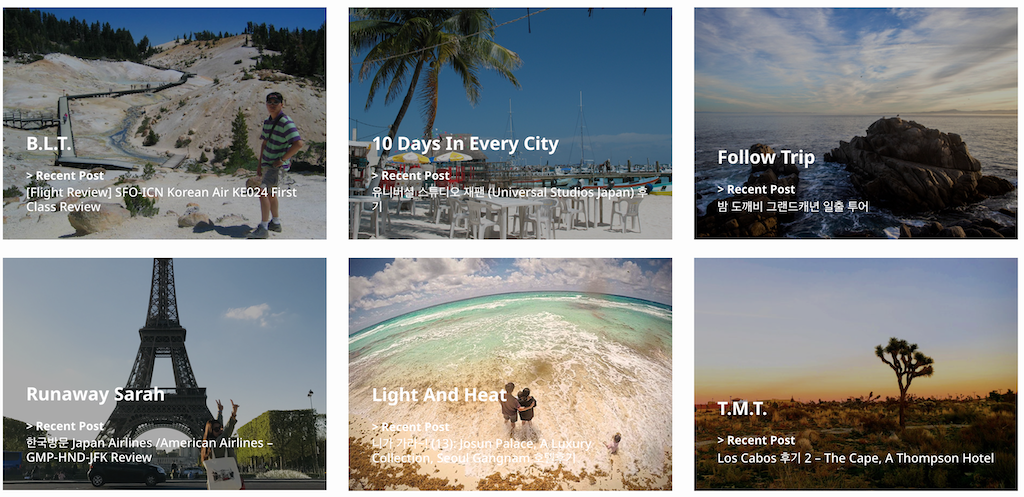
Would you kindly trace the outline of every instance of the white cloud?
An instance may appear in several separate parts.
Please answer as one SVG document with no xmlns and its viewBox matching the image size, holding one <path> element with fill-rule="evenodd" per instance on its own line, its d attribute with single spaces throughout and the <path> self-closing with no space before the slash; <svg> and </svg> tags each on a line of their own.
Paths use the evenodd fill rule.
<svg viewBox="0 0 1024 497">
<path fill-rule="evenodd" d="M 271 316 L 269 312 L 270 306 L 266 303 L 252 306 L 245 308 L 236 308 L 228 309 L 225 313 L 225 318 L 252 321 L 259 321 L 261 327 L 267 326 L 266 317 Z M 280 317 L 281 313 L 271 315 Z"/>
<path fill-rule="evenodd" d="M 983 9 L 919 9 L 887 11 L 872 9 L 849 11 L 801 9 L 697 9 L 695 23 L 695 92 L 698 110 L 758 110 L 868 113 L 893 110 L 908 112 L 952 109 L 973 110 L 1016 108 L 1017 72 L 1017 14 L 1015 10 Z"/>
</svg>

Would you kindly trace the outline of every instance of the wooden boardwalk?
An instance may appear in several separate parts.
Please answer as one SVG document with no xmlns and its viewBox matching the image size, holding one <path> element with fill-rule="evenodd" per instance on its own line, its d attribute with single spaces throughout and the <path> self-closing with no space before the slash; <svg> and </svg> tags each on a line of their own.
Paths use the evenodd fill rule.
<svg viewBox="0 0 1024 497">
<path fill-rule="evenodd" d="M 56 114 L 50 112 L 28 111 L 15 110 L 13 111 L 5 111 L 3 114 L 3 126 L 19 129 L 42 129 L 60 125 L 60 120 Z"/>
<path fill-rule="evenodd" d="M 106 166 L 117 169 L 133 169 L 134 165 L 126 162 L 107 159 L 96 159 L 78 158 L 75 149 L 72 119 L 68 101 L 79 98 L 116 97 L 133 94 L 153 93 L 184 84 L 188 79 L 197 74 L 189 72 L 183 72 L 179 80 L 154 87 L 148 85 L 144 88 L 84 94 L 68 95 L 59 97 L 57 113 L 24 111 L 5 111 L 3 117 L 3 126 L 20 129 L 43 129 L 56 126 L 58 138 L 64 137 L 64 147 L 57 151 L 56 164 L 69 167 L 88 168 L 100 166 Z M 177 167 L 184 158 L 183 156 L 175 156 L 164 163 L 170 167 Z"/>
</svg>

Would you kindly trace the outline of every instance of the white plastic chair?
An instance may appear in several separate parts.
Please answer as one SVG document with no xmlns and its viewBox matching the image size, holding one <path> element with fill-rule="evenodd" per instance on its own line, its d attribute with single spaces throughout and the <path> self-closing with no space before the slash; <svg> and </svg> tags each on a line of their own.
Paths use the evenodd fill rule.
<svg viewBox="0 0 1024 497">
<path fill-rule="evenodd" d="M 551 198 L 549 199 L 542 199 L 542 205 L 535 206 L 525 218 L 523 224 L 524 231 L 522 233 L 521 238 L 525 238 L 526 234 L 526 225 L 532 225 L 534 228 L 534 238 L 541 238 L 542 233 L 545 239 L 554 239 L 555 210 L 559 203 L 556 199 Z"/>
<path fill-rule="evenodd" d="M 363 215 L 368 215 L 372 224 L 374 236 L 379 237 L 382 233 L 386 233 L 387 227 L 390 223 L 389 207 L 390 196 L 381 192 L 379 202 L 376 209 L 373 202 L 364 202 L 359 204 L 359 226 L 355 226 L 355 235 L 358 239 L 359 228 L 362 224 Z M 380 175 L 372 179 L 366 191 L 368 195 L 372 195 L 375 188 L 380 187 Z"/>
<path fill-rule="evenodd" d="M 639 206 L 644 197 L 637 196 L 632 198 L 625 198 L 615 201 L 612 206 L 612 211 L 609 229 L 613 231 L 616 217 L 617 216 L 620 218 L 622 225 L 620 232 L 626 233 L 626 219 L 633 219 L 632 223 L 637 233 L 641 232 L 641 225 L 639 211 Z M 620 211 L 620 206 L 625 206 L 623 207 Z"/>
<path fill-rule="evenodd" d="M 416 193 L 419 188 L 419 182 L 400 182 L 396 183 L 396 188 L 399 188 L 402 193 L 397 196 L 397 200 L 396 215 L 400 214 L 403 206 L 408 204 L 410 214 L 415 217 L 415 202 L 419 198 Z M 413 191 L 413 195 L 408 195 L 406 192 L 410 187 Z"/>
<path fill-rule="evenodd" d="M 454 197 L 448 197 L 447 202 L 449 213 L 449 217 L 450 229 L 449 238 L 454 238 L 454 234 L 457 229 L 466 231 L 468 239 L 470 233 L 469 224 L 468 225 L 469 213 L 468 208 L 464 200 Z"/>
<path fill-rule="evenodd" d="M 480 239 L 485 236 L 487 228 L 497 229 L 498 223 L 492 219 L 491 212 L 487 205 L 479 201 L 467 198 L 466 203 L 468 211 L 468 228 L 475 238 Z"/>
<path fill-rule="evenodd" d="M 568 229 L 576 230 L 576 222 L 580 217 L 584 222 L 584 229 L 589 229 L 589 223 L 588 214 L 585 207 L 586 198 L 571 198 L 559 197 L 560 207 L 560 221 L 564 226 L 568 220 Z"/>
</svg>

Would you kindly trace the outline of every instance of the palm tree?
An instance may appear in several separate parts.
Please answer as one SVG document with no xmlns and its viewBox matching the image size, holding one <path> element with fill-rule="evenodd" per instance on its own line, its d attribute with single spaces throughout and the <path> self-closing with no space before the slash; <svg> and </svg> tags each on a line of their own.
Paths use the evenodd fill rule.
<svg viewBox="0 0 1024 497">
<path fill-rule="evenodd" d="M 393 143 L 396 133 L 417 89 L 423 105 L 424 135 L 430 139 L 437 111 L 440 72 L 446 66 L 451 67 L 461 79 L 469 101 L 475 105 L 482 87 L 477 76 L 481 68 L 493 70 L 517 87 L 522 87 L 511 72 L 522 64 L 518 54 L 493 42 L 494 21 L 487 9 L 353 9 L 352 14 L 357 20 L 350 22 L 350 55 L 356 55 L 365 49 L 369 49 L 358 71 L 360 82 L 373 74 L 366 105 L 369 110 L 378 90 L 387 86 L 385 103 L 391 103 L 405 90 L 404 100 L 397 116 L 389 131 L 389 142 Z M 425 68 L 427 73 L 422 84 L 419 77 Z M 407 90 L 405 81 L 411 77 Z M 386 159 L 382 153 L 380 165 Z"/>
</svg>

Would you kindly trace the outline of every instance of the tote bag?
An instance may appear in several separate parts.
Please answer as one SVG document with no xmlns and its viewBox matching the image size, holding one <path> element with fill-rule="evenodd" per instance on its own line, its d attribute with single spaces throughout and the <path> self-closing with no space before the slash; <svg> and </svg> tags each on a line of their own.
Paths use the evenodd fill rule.
<svg viewBox="0 0 1024 497">
<path fill-rule="evenodd" d="M 214 457 L 203 462 L 207 472 L 208 489 L 213 490 L 238 490 L 242 488 L 242 483 L 237 464 L 234 458 L 230 456 L 216 458 L 214 452 Z"/>
</svg>

